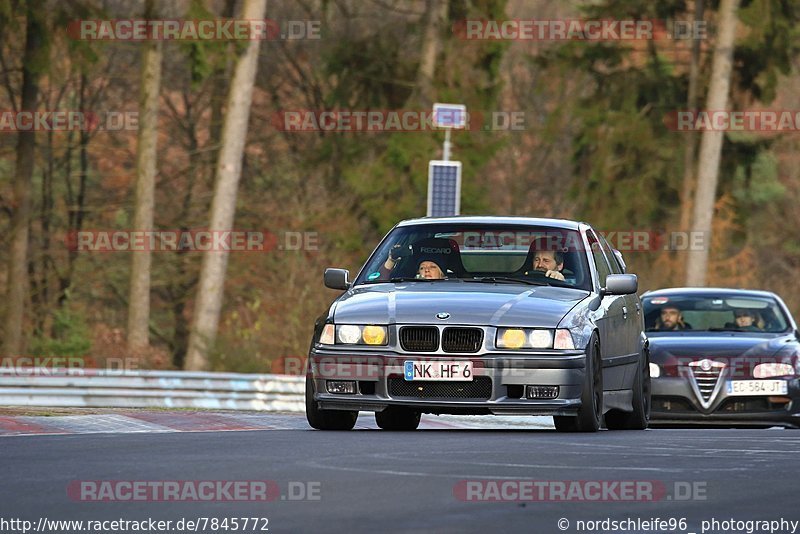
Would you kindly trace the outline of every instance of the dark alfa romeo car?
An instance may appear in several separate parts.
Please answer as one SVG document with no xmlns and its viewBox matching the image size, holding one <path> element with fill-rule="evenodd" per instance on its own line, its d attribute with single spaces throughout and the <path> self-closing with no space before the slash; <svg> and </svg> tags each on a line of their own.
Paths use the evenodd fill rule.
<svg viewBox="0 0 800 534">
<path fill-rule="evenodd" d="M 796 325 L 784 302 L 774 292 L 705 288 L 676 288 L 647 292 L 643 296 L 647 334 L 650 340 L 653 414 L 653 423 L 661 425 L 685 425 L 694 424 L 740 426 L 800 426 L 800 344 Z"/>
<path fill-rule="evenodd" d="M 507 217 L 456 217 L 408 220 L 397 224 L 385 237 L 352 281 L 344 269 L 326 269 L 325 286 L 345 291 L 317 321 L 309 354 L 306 387 L 306 411 L 309 424 L 316 429 L 352 429 L 360 411 L 373 411 L 382 429 L 411 430 L 418 427 L 421 413 L 445 414 L 552 415 L 559 431 L 597 431 L 604 417 L 608 429 L 644 429 L 648 423 L 650 405 L 648 351 L 635 275 L 625 273 L 621 255 L 587 224 L 562 220 Z"/>
</svg>

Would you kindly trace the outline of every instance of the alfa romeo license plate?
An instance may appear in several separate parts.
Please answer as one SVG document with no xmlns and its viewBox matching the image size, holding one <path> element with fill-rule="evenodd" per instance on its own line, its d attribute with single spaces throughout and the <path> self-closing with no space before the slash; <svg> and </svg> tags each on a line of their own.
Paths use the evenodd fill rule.
<svg viewBox="0 0 800 534">
<path fill-rule="evenodd" d="M 787 394 L 787 382 L 783 380 L 731 380 L 727 382 L 727 393 L 730 395 L 750 396 L 769 395 L 783 395 Z"/>
<path fill-rule="evenodd" d="M 404 361 L 404 379 L 407 381 L 473 381 L 473 363 L 470 361 Z"/>
</svg>

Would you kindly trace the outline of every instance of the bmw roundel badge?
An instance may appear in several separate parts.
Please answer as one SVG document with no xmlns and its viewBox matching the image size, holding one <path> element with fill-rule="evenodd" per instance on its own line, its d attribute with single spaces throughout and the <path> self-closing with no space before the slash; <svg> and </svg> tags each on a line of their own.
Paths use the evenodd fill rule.
<svg viewBox="0 0 800 534">
<path fill-rule="evenodd" d="M 441 320 L 445 320 L 449 318 L 450 318 L 450 314 L 446 312 L 440 312 L 436 314 L 436 318 Z"/>
</svg>

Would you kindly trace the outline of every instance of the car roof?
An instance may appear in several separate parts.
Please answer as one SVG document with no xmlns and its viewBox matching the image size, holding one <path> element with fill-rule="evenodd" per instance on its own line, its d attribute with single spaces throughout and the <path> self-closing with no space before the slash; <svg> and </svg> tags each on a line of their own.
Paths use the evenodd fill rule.
<svg viewBox="0 0 800 534">
<path fill-rule="evenodd" d="M 776 294 L 770 291 L 732 288 L 704 287 L 679 287 L 675 288 L 666 288 L 645 292 L 642 296 L 652 297 L 659 296 L 686 296 L 709 297 L 766 297 L 777 298 Z"/>
<path fill-rule="evenodd" d="M 565 219 L 549 218 L 541 218 L 510 216 L 453 216 L 451 217 L 427 217 L 404 220 L 398 223 L 397 227 L 413 226 L 418 225 L 451 224 L 504 224 L 515 225 L 548 226 L 561 229 L 574 230 L 579 230 L 581 226 L 587 224 L 579 222 Z"/>
</svg>

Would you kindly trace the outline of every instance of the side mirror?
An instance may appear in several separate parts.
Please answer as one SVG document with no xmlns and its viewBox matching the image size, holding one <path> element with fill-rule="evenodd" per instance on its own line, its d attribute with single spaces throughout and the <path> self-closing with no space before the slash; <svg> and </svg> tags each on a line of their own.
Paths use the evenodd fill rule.
<svg viewBox="0 0 800 534">
<path fill-rule="evenodd" d="M 328 268 L 324 271 L 324 285 L 329 288 L 334 289 L 346 290 L 350 288 L 349 273 L 348 269 Z"/>
<path fill-rule="evenodd" d="M 633 274 L 609 274 L 606 279 L 606 286 L 603 292 L 606 295 L 622 295 L 635 294 L 638 290 L 638 277 Z"/>
</svg>

